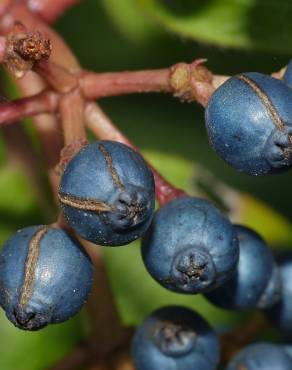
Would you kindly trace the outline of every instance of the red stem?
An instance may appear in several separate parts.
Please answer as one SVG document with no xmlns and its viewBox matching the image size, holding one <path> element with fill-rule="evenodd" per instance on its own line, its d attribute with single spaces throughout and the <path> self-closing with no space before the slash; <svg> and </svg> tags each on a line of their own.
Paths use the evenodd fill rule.
<svg viewBox="0 0 292 370">
<path fill-rule="evenodd" d="M 57 92 L 61 94 L 65 94 L 70 92 L 78 87 L 78 80 L 76 76 L 67 71 L 67 69 L 52 62 L 48 61 L 43 61 L 35 65 L 34 69 L 48 84 L 50 86 Z"/>
<path fill-rule="evenodd" d="M 135 72 L 127 71 L 123 72 L 101 73 L 96 73 L 86 72 L 82 74 L 80 81 L 80 86 L 86 99 L 95 99 L 117 95 L 136 93 L 159 92 L 172 92 L 172 88 L 170 84 L 170 73 L 169 69 L 159 69 L 157 70 L 133 71 Z"/>
<path fill-rule="evenodd" d="M 9 8 L 12 6 L 15 1 L 16 0 L 2 0 L 0 3 L 0 17 L 1 17 L 8 12 Z"/>
<path fill-rule="evenodd" d="M 78 143 L 81 144 L 76 146 L 76 152 L 73 152 L 72 155 L 79 151 L 82 146 L 87 142 L 87 138 L 85 129 L 84 124 L 84 100 L 80 93 L 78 89 L 73 91 L 62 96 L 60 100 L 60 113 L 64 136 L 64 142 L 66 147 L 70 146 L 71 148 Z"/>
<path fill-rule="evenodd" d="M 31 12 L 35 13 L 39 16 L 45 21 L 50 23 L 54 21 L 59 17 L 66 12 L 66 10 L 77 4 L 81 0 L 23 0 L 24 3 L 26 3 Z"/>
<path fill-rule="evenodd" d="M 0 36 L 0 63 L 2 63 L 5 58 L 6 50 L 6 38 Z"/>
<path fill-rule="evenodd" d="M 17 121 L 26 117 L 32 116 L 43 113 L 52 113 L 56 111 L 58 104 L 59 96 L 53 92 L 46 90 L 32 97 L 23 98 L 9 102 L 1 103 L 0 108 L 0 127 Z"/>
<path fill-rule="evenodd" d="M 160 92 L 177 93 L 171 84 L 170 75 L 171 68 L 167 69 L 127 72 L 97 73 L 86 72 L 81 74 L 78 80 L 77 76 L 70 74 L 63 67 L 50 62 L 42 62 L 35 67 L 35 70 L 56 90 L 61 93 L 67 93 L 80 86 L 81 94 L 87 99 L 94 99 L 116 95 L 135 93 Z M 57 108 L 58 95 L 54 93 L 45 92 L 40 94 L 16 101 L 16 106 L 12 103 L 8 103 L 0 106 L 0 125 L 9 123 L 15 119 L 20 119 L 29 115 L 33 115 L 41 113 L 54 112 Z M 197 88 L 200 88 L 201 98 L 196 98 L 202 105 L 212 91 L 226 80 L 227 76 L 214 75 L 212 83 L 197 83 Z M 14 112 L 13 112 L 17 105 L 22 108 Z"/>
</svg>

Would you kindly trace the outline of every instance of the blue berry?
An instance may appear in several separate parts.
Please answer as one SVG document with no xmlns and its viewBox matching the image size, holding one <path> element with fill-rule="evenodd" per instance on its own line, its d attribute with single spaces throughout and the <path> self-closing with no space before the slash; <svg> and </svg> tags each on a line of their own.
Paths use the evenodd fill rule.
<svg viewBox="0 0 292 370">
<path fill-rule="evenodd" d="M 288 353 L 284 350 L 281 346 L 268 343 L 256 343 L 242 349 L 231 361 L 227 367 L 226 370 L 265 370 L 292 370 L 292 360 Z"/>
<path fill-rule="evenodd" d="M 292 275 L 292 254 L 290 251 L 289 253 L 282 255 L 277 262 L 278 262 L 282 284 L 282 289 L 281 300 L 273 307 L 266 312 L 269 318 L 279 330 L 281 330 L 287 337 L 292 337 L 292 291 L 291 287 Z"/>
<path fill-rule="evenodd" d="M 151 222 L 154 210 L 155 202 L 154 180 L 152 173 L 141 155 L 125 145 L 114 141 L 98 141 L 84 147 L 68 164 L 62 177 L 59 192 L 59 199 L 63 208 L 66 219 L 71 227 L 83 238 L 97 244 L 114 246 L 127 244 L 138 238 L 145 233 Z"/>
<path fill-rule="evenodd" d="M 237 266 L 236 271 L 230 280 L 205 296 L 214 304 L 227 309 L 236 309 L 265 308 L 270 307 L 276 303 L 281 298 L 281 282 L 278 270 L 271 251 L 262 238 L 256 233 L 250 229 L 242 226 L 234 226 L 238 236 L 239 244 L 239 262 Z"/>
<path fill-rule="evenodd" d="M 206 109 L 206 125 L 210 141 L 213 148 L 222 158 L 236 169 L 251 175 L 259 175 L 278 172 L 291 167 L 292 163 L 292 90 L 284 82 L 263 74 L 251 72 L 232 77 L 216 90 L 210 100 Z"/>
<path fill-rule="evenodd" d="M 93 274 L 92 262 L 77 241 L 73 239 L 61 229 L 43 225 L 24 228 L 13 235 L 5 244 L 0 254 L 0 303 L 10 321 L 16 326 L 25 330 L 37 330 L 51 323 L 57 323 L 65 321 L 78 312 L 87 299 L 91 286 Z"/>
<path fill-rule="evenodd" d="M 281 342 L 281 347 L 290 357 L 292 360 L 292 345 L 290 344 L 282 344 Z"/>
<path fill-rule="evenodd" d="M 191 369 L 206 370 L 215 370 L 219 360 L 219 345 L 217 337 L 212 329 L 202 317 L 193 311 L 186 308 L 175 306 L 171 306 L 157 310 L 147 317 L 141 325 L 137 329 L 133 339 L 132 348 L 132 353 L 136 370 L 187 370 Z"/>
<path fill-rule="evenodd" d="M 283 81 L 290 87 L 292 87 L 292 60 L 290 60 L 288 64 L 285 72 L 283 76 Z"/>
<path fill-rule="evenodd" d="M 145 265 L 152 277 L 167 289 L 181 293 L 197 293 L 211 290 L 222 284 L 232 276 L 237 264 L 239 251 L 237 238 L 233 226 L 219 211 L 206 200 L 186 196 L 182 196 L 161 207 L 156 213 L 151 226 L 142 240 L 142 254 Z"/>
</svg>

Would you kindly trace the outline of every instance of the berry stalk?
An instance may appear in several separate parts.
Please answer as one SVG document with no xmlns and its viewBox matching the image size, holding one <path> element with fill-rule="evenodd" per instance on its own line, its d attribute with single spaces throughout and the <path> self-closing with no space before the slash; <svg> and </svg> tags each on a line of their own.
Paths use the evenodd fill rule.
<svg viewBox="0 0 292 370">
<path fill-rule="evenodd" d="M 6 48 L 7 44 L 6 42 L 6 38 L 2 36 L 1 38 L 0 36 L 0 63 L 2 63 L 4 61 L 6 53 Z"/>
<path fill-rule="evenodd" d="M 84 72 L 80 77 L 80 85 L 84 95 L 88 99 L 98 99 L 104 97 L 106 97 L 136 93 L 159 92 L 172 93 L 172 87 L 170 83 L 170 72 L 168 68 L 165 69 L 138 71 L 130 71 L 116 72 L 102 73 Z"/>
<path fill-rule="evenodd" d="M 33 99 L 31 97 L 27 97 L 3 103 L 1 103 L 0 108 L 0 125 L 4 126 L 24 118 L 44 113 L 53 113 L 56 111 L 58 106 L 59 96 L 53 92 L 48 90 L 45 90 L 40 93 L 35 95 Z"/>
<path fill-rule="evenodd" d="M 171 93 L 175 96 L 183 100 L 190 100 L 195 99 L 205 105 L 215 88 L 219 87 L 228 77 L 226 76 L 213 75 L 212 85 L 208 82 L 202 82 L 192 80 L 192 84 L 196 86 L 196 99 L 192 92 L 190 84 L 186 82 L 185 77 L 180 76 L 183 74 L 181 64 L 169 68 L 158 70 L 123 72 L 101 73 L 85 72 L 78 76 L 70 73 L 62 67 L 52 62 L 41 62 L 34 67 L 35 71 L 39 73 L 56 92 L 45 92 L 22 99 L 0 106 L 0 125 L 11 123 L 16 119 L 20 119 L 25 117 L 42 113 L 52 113 L 56 111 L 58 107 L 56 103 L 58 99 L 58 94 L 64 94 L 78 88 L 82 96 L 86 99 L 96 99 L 127 94 L 158 92 Z M 183 64 L 185 69 L 188 64 Z"/>
<path fill-rule="evenodd" d="M 210 97 L 217 87 L 221 85 L 229 76 L 214 75 L 203 65 L 207 59 L 201 59 L 196 60 L 191 63 L 178 63 L 168 68 L 154 70 L 101 73 L 84 72 L 80 78 L 80 85 L 84 96 L 88 99 L 95 99 L 112 96 L 136 93 L 146 93 L 155 92 L 170 93 L 183 101 L 192 102 L 194 100 L 205 107 Z"/>
</svg>

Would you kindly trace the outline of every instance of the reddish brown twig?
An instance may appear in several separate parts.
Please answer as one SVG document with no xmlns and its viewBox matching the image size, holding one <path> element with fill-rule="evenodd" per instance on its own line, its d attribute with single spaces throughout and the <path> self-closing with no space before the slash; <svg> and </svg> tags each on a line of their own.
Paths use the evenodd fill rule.
<svg viewBox="0 0 292 370">
<path fill-rule="evenodd" d="M 4 36 L 0 37 L 0 63 L 3 63 L 4 60 L 6 55 L 6 48 L 7 46 L 6 37 L 2 37 Z"/>
<path fill-rule="evenodd" d="M 138 71 L 133 72 L 129 71 L 122 72 L 100 73 L 84 72 L 80 78 L 80 85 L 84 96 L 88 99 L 95 99 L 117 95 L 137 93 L 158 92 L 172 92 L 172 88 L 170 82 L 170 70 L 167 68 L 165 69 Z"/>
<path fill-rule="evenodd" d="M 17 121 L 21 119 L 43 113 L 53 113 L 57 110 L 59 98 L 59 95 L 49 90 L 46 90 L 32 97 L 22 98 L 17 100 L 5 102 L 0 104 L 0 125 L 3 126 Z"/>
<path fill-rule="evenodd" d="M 247 345 L 269 328 L 269 324 L 267 320 L 262 313 L 257 313 L 247 322 L 245 322 L 233 330 L 222 335 L 220 339 L 221 344 L 222 363 L 228 363 L 233 356 L 243 347 Z"/>
<path fill-rule="evenodd" d="M 90 355 L 87 346 L 83 345 L 76 348 L 70 353 L 62 359 L 56 364 L 49 368 L 49 370 L 71 370 L 78 369 L 82 366 L 84 366 L 88 364 L 90 359 Z"/>
<path fill-rule="evenodd" d="M 96 99 L 109 96 L 136 93 L 140 93 L 159 92 L 170 93 L 184 101 L 196 101 L 202 105 L 205 106 L 216 88 L 226 80 L 228 76 L 213 75 L 203 64 L 206 59 L 199 59 L 189 64 L 185 63 L 179 63 L 166 69 L 150 70 L 131 72 L 94 73 L 88 72 L 84 72 L 79 80 L 80 86 L 84 96 L 88 99 Z"/>
<path fill-rule="evenodd" d="M 60 93 L 64 94 L 73 90 L 80 86 L 81 94 L 87 99 L 93 99 L 115 95 L 134 93 L 157 92 L 165 92 L 172 93 L 176 96 L 186 99 L 187 84 L 184 84 L 175 73 L 171 76 L 171 70 L 175 72 L 175 66 L 168 69 L 147 71 L 102 73 L 101 74 L 87 73 L 83 73 L 77 80 L 77 75 L 73 75 L 69 73 L 63 68 L 53 63 L 43 62 L 35 67 L 36 71 L 40 73 L 53 88 Z M 12 102 L 0 107 L 0 125 L 9 123 L 16 119 L 20 119 L 29 115 L 33 115 L 43 113 L 55 112 L 58 106 L 58 94 L 53 92 L 46 92 L 24 99 L 20 99 L 15 102 L 16 104 Z M 202 85 L 202 82 L 195 82 L 201 85 L 201 95 L 195 99 L 206 102 L 208 96 L 213 92 L 214 88 L 225 81 L 227 77 L 214 75 L 211 86 L 208 81 Z M 92 84 L 90 81 L 91 76 L 94 77 Z M 192 99 L 189 95 L 188 100 Z M 183 89 L 180 84 L 184 85 Z M 151 80 L 152 76 L 155 79 Z"/>
<path fill-rule="evenodd" d="M 49 61 L 45 61 L 40 63 L 36 64 L 34 69 L 47 83 L 54 91 L 63 94 L 69 93 L 73 90 L 78 88 L 79 82 L 77 76 L 71 73 L 64 67 Z"/>
<path fill-rule="evenodd" d="M 76 142 L 80 142 L 81 146 L 87 142 L 86 132 L 84 126 L 84 101 L 79 91 L 75 90 L 70 93 L 66 94 L 61 97 L 60 104 L 60 114 L 63 128 L 64 136 L 64 141 L 66 145 L 70 145 Z M 75 149 L 79 152 L 78 148 Z M 74 153 L 71 154 L 74 155 Z"/>
</svg>

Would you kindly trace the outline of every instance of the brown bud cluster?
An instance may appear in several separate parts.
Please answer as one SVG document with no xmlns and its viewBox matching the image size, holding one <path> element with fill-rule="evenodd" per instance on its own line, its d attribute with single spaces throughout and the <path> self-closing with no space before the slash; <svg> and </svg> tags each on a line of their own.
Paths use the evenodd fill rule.
<svg viewBox="0 0 292 370">
<path fill-rule="evenodd" d="M 11 73 L 18 78 L 22 77 L 27 71 L 32 69 L 37 62 L 48 59 L 51 53 L 52 47 L 50 40 L 44 37 L 38 32 L 28 32 L 24 26 L 20 23 L 17 23 L 11 33 L 7 37 L 6 55 L 4 61 L 4 63 Z"/>
</svg>

